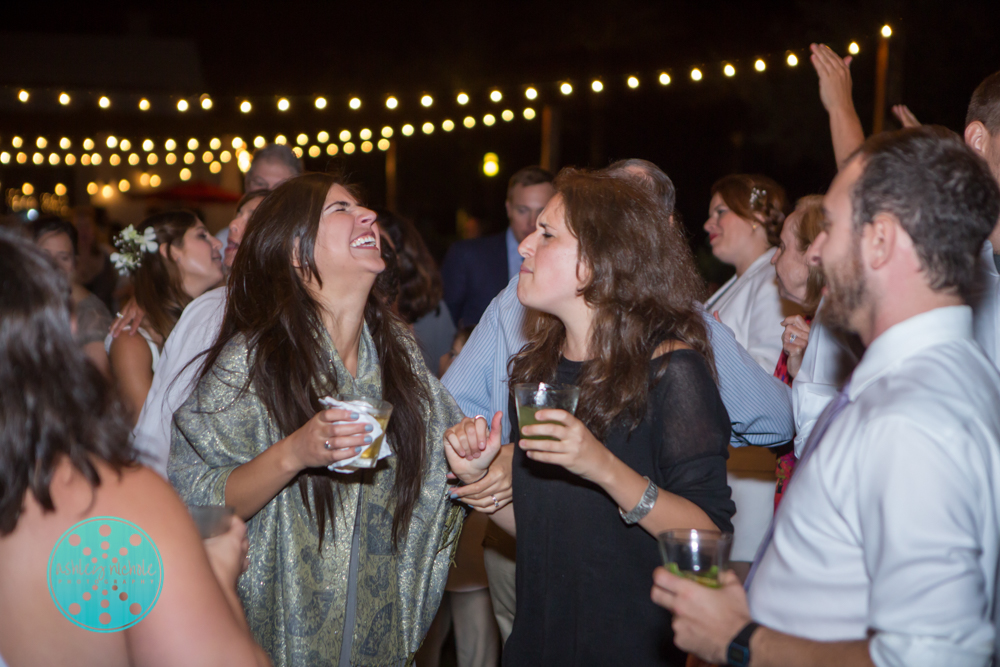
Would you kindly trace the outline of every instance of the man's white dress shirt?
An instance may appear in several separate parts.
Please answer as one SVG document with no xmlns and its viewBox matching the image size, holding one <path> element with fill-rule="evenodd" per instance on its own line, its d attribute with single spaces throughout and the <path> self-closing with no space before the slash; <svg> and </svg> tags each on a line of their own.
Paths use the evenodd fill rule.
<svg viewBox="0 0 1000 667">
<path fill-rule="evenodd" d="M 227 291 L 224 286 L 204 294 L 188 304 L 165 343 L 153 381 L 133 432 L 134 446 L 139 452 L 141 462 L 155 470 L 165 478 L 170 448 L 171 425 L 174 412 L 180 407 L 190 394 L 201 367 L 202 359 L 194 360 L 214 344 L 221 328 L 225 307 Z"/>
<path fill-rule="evenodd" d="M 847 407 L 836 417 L 811 455 L 796 470 L 776 516 L 773 539 L 762 558 L 748 596 L 753 619 L 778 631 L 818 641 L 863 640 L 871 635 L 870 655 L 877 666 L 942 667 L 986 666 L 992 658 L 996 634 L 994 626 L 998 557 L 1000 550 L 1000 374 L 974 340 L 972 310 L 965 305 L 928 311 L 889 328 L 870 345 L 850 379 Z"/>
<path fill-rule="evenodd" d="M 795 456 L 801 458 L 802 451 L 821 413 L 844 385 L 857 364 L 861 348 L 860 341 L 850 341 L 851 335 L 832 330 L 822 322 L 822 302 L 810 327 L 808 342 L 800 368 L 792 383 L 792 396 L 796 433 L 794 442 Z"/>
<path fill-rule="evenodd" d="M 1000 302 L 1000 279 L 994 258 L 994 250 L 990 241 L 986 241 L 977 260 L 976 267 L 976 279 L 968 301 L 973 308 L 975 337 L 986 354 L 996 365 L 1000 364 Z"/>
<path fill-rule="evenodd" d="M 771 248 L 755 260 L 740 277 L 734 276 L 705 302 L 705 309 L 710 313 L 719 312 L 719 319 L 733 331 L 737 340 L 767 373 L 773 373 L 782 350 L 781 337 L 785 329 L 780 324 L 785 317 L 803 312 L 799 307 L 780 298 L 775 270 L 769 263 L 777 248 Z"/>
</svg>

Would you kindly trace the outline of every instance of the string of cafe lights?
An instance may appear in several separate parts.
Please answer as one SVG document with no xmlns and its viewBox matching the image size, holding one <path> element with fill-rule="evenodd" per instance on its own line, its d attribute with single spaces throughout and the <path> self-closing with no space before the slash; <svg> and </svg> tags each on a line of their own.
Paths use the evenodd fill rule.
<svg viewBox="0 0 1000 667">
<path fill-rule="evenodd" d="M 6 143 L 0 136 L 0 166 L 11 164 L 99 166 L 105 162 L 112 166 L 126 165 L 134 167 L 180 166 L 179 177 L 183 182 L 192 178 L 192 167 L 199 162 L 207 164 L 211 173 L 220 173 L 222 165 L 235 159 L 244 173 L 249 167 L 252 149 L 266 146 L 269 140 L 261 134 L 247 140 L 235 135 L 225 149 L 219 135 L 205 139 L 192 137 L 182 144 L 169 136 L 158 143 L 152 138 L 132 141 L 113 135 L 103 138 L 103 147 L 91 137 L 75 140 L 63 135 L 52 147 L 46 137 L 38 136 L 31 147 L 27 139 L 15 134 Z M 470 130 L 478 126 L 493 127 L 498 121 L 513 122 L 517 116 L 501 87 L 492 87 L 477 94 L 479 102 L 497 106 L 480 116 L 459 113 L 460 120 L 445 118 L 437 123 L 427 120 L 422 123 L 386 124 L 377 131 L 365 126 L 354 132 L 344 128 L 334 135 L 324 129 L 313 134 L 299 133 L 292 138 L 278 133 L 272 143 L 289 144 L 298 157 L 318 157 L 388 150 L 392 136 L 410 137 L 420 132 L 429 136 L 439 129 L 448 134 L 460 126 Z M 799 52 L 788 50 L 782 54 L 754 58 L 752 62 L 740 60 L 722 61 L 715 70 L 703 65 L 692 67 L 687 72 L 690 81 L 697 83 L 717 72 L 729 80 L 746 69 L 761 75 L 775 60 L 792 69 L 800 64 Z M 572 80 L 550 82 L 547 86 L 528 84 L 517 87 L 529 104 L 541 104 L 543 95 L 570 97 L 577 91 Z M 298 106 L 311 104 L 318 111 L 330 110 L 335 99 L 321 95 L 312 97 L 277 96 L 271 99 L 277 112 L 283 114 Z M 61 107 L 74 107 L 81 99 L 95 101 L 98 108 L 105 110 L 117 105 L 108 94 L 59 92 L 54 97 Z M 199 107 L 206 112 L 216 108 L 216 102 L 208 93 L 196 97 L 171 98 L 171 103 L 178 113 L 184 114 Z M 132 186 L 127 178 L 103 185 L 91 181 L 87 188 L 88 194 L 109 197 L 113 191 L 127 192 Z M 262 98 L 238 97 L 232 101 L 243 115 L 269 106 Z M 382 103 L 388 115 L 400 111 L 406 101 L 399 95 L 392 94 L 382 97 Z M 154 110 L 150 96 L 120 95 L 119 99 L 132 101 L 140 113 Z M 654 74 L 653 81 L 663 89 L 672 85 L 679 73 L 664 68 Z M 26 105 L 53 91 L 33 91 L 19 87 L 16 91 L 17 101 Z M 424 91 L 418 98 L 420 109 L 428 112 L 446 100 Z M 144 172 L 138 176 L 139 186 L 157 188 L 163 180 L 158 174 Z M 592 78 L 588 86 L 592 94 L 604 94 L 612 82 L 604 78 Z M 469 92 L 461 90 L 454 94 L 454 101 L 462 110 L 477 102 Z M 366 105 L 359 96 L 346 96 L 341 100 L 351 112 L 360 112 Z M 643 83 L 638 73 L 622 75 L 625 88 L 636 91 Z M 523 106 L 519 115 L 527 122 L 538 116 L 533 106 Z M 862 49 L 858 41 L 851 41 L 845 50 L 852 55 L 858 55 Z M 888 39 L 892 34 L 891 26 L 885 24 L 880 31 L 881 38 Z"/>
</svg>

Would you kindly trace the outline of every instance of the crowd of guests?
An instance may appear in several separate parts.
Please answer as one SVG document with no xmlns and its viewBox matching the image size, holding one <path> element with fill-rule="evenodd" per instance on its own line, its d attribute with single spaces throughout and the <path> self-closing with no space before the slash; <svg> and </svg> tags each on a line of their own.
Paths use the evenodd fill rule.
<svg viewBox="0 0 1000 667">
<path fill-rule="evenodd" d="M 353 185 L 338 175 L 307 172 L 284 145 L 258 151 L 224 239 L 214 238 L 191 210 L 159 212 L 116 237 L 116 262 L 133 290 L 116 317 L 82 283 L 80 229 L 59 219 L 38 220 L 23 234 L 0 231 L 0 614 L 0 664 L 437 665 L 451 627 L 460 667 L 504 665 L 989 665 L 997 654 L 997 574 L 1000 569 L 1000 321 L 1000 71 L 973 92 L 963 137 L 897 110 L 907 129 L 865 138 L 851 101 L 850 61 L 814 44 L 813 56 L 839 170 L 825 195 L 805 195 L 792 206 L 782 185 L 763 175 L 731 174 L 712 186 L 705 229 L 714 255 L 736 274 L 709 295 L 676 214 L 671 178 L 652 162 L 628 158 L 598 170 L 523 168 L 508 181 L 506 232 L 453 245 L 439 271 L 416 226 L 393 212 L 367 209 Z M 58 537 L 81 519 L 116 515 L 140 525 L 159 546 L 167 579 L 155 608 L 142 622 L 119 633 L 91 633 L 63 619 L 48 596 L 45 564 Z M 655 536 L 677 528 L 733 533 L 732 563 L 715 590 L 664 570 Z M 576 411 L 542 410 L 537 424 L 519 425 L 511 386 L 543 382 L 578 386 Z M 321 400 L 347 396 L 384 400 L 394 407 L 384 434 L 393 454 L 367 469 L 347 465 L 379 435 L 353 407 Z M 202 541 L 184 505 L 232 507 L 234 514 L 223 534 Z"/>
</svg>

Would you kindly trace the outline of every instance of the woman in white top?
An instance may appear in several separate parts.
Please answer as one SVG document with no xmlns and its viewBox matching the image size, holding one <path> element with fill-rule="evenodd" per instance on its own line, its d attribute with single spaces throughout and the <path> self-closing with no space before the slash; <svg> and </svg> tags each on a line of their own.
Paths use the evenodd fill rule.
<svg viewBox="0 0 1000 667">
<path fill-rule="evenodd" d="M 782 351 L 783 319 L 802 312 L 801 306 L 781 298 L 774 268 L 770 263 L 779 243 L 788 203 L 784 189 L 772 179 L 757 175 L 734 174 L 725 177 L 713 184 L 709 216 L 704 226 L 716 258 L 735 267 L 737 273 L 706 302 L 705 307 L 734 331 L 736 339 L 768 373 L 773 373 Z M 775 482 L 775 455 L 756 447 L 730 448 L 727 479 L 737 511 L 733 518 L 734 536 L 731 556 L 735 570 L 743 578 L 765 534 L 773 514 Z"/>
<path fill-rule="evenodd" d="M 706 308 L 733 330 L 737 340 L 768 373 L 773 372 L 782 350 L 782 319 L 802 312 L 797 305 L 780 297 L 774 269 L 769 262 L 777 247 L 788 204 L 784 189 L 771 179 L 763 176 L 737 174 L 724 177 L 713 185 L 709 216 L 704 226 L 716 259 L 735 267 L 737 273 L 719 289 L 705 304 Z"/>
<path fill-rule="evenodd" d="M 145 313 L 138 330 L 139 336 L 107 337 L 106 344 L 110 357 L 112 373 L 134 426 L 150 387 L 162 346 L 187 304 L 223 280 L 221 243 L 213 237 L 194 213 L 183 209 L 156 214 L 146 219 L 136 232 L 128 228 L 114 241 L 119 250 L 112 258 L 121 273 L 132 275 L 136 303 Z"/>
</svg>

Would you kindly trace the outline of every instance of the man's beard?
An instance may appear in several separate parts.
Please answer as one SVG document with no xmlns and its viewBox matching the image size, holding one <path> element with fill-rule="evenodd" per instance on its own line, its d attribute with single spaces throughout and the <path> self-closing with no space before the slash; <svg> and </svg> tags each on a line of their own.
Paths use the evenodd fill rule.
<svg viewBox="0 0 1000 667">
<path fill-rule="evenodd" d="M 851 317 L 866 303 L 868 296 L 867 286 L 864 279 L 860 248 L 860 239 L 857 238 L 842 269 L 834 266 L 823 268 L 827 291 L 821 312 L 822 320 L 828 326 L 850 332 L 856 332 L 851 324 Z"/>
</svg>

